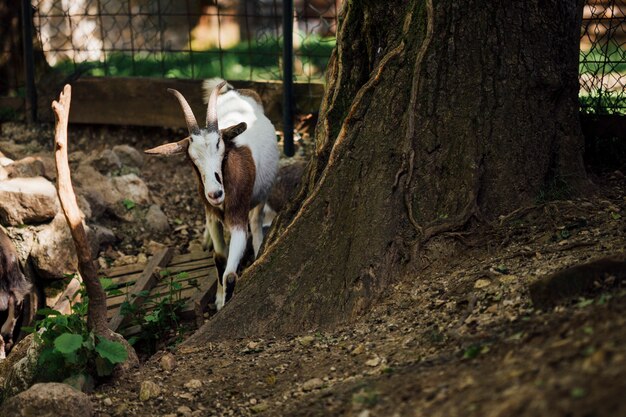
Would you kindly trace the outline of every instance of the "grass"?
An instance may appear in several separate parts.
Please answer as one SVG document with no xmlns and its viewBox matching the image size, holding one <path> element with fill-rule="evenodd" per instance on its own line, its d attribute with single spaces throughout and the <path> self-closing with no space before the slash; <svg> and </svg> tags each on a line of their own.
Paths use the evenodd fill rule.
<svg viewBox="0 0 626 417">
<path fill-rule="evenodd" d="M 581 111 L 588 114 L 626 114 L 626 95 L 622 89 L 617 88 L 612 91 L 602 88 L 601 80 L 603 76 L 610 74 L 617 75 L 619 78 L 626 77 L 626 50 L 621 47 L 613 40 L 608 43 L 603 45 L 598 44 L 587 51 L 580 50 L 579 67 L 579 74 L 584 77 L 590 76 L 593 84 L 591 93 L 586 92 L 581 90 L 579 96 Z"/>
<path fill-rule="evenodd" d="M 221 77 L 232 80 L 276 80 L 281 78 L 282 72 L 280 65 L 282 54 L 282 40 L 271 39 L 260 42 L 256 40 L 239 44 L 231 48 L 222 50 L 215 48 L 202 51 L 168 52 L 158 52 L 138 51 L 133 55 L 121 52 L 112 52 L 107 54 L 105 62 L 87 62 L 76 64 L 71 61 L 63 61 L 55 67 L 68 74 L 77 71 L 93 76 L 131 76 L 177 78 L 202 78 Z M 309 80 L 313 78 L 321 78 L 335 44 L 334 38 L 313 37 L 304 41 L 294 53 L 298 62 L 295 73 L 298 80 Z M 308 68 L 308 72 L 298 71 L 299 68 Z"/>
</svg>

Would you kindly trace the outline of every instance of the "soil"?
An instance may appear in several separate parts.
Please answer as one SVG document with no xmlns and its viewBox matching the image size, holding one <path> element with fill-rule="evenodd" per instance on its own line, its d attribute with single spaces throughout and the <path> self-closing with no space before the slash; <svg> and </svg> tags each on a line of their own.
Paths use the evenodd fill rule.
<svg viewBox="0 0 626 417">
<path fill-rule="evenodd" d="M 200 347 L 187 344 L 167 347 L 121 378 L 102 383 L 91 396 L 98 416 L 247 416 L 251 415 L 278 416 L 626 416 L 626 404 L 622 396 L 626 388 L 626 282 L 621 274 L 597 274 L 586 278 L 590 285 L 556 291 L 540 307 L 532 302 L 531 289 L 552 279 L 551 273 L 615 254 L 626 260 L 626 179 L 620 171 L 594 175 L 594 195 L 557 201 L 542 201 L 516 211 L 494 223 L 474 225 L 470 230 L 437 236 L 424 248 L 423 268 L 396 280 L 369 312 L 354 322 L 332 329 L 302 329 L 302 333 L 215 342 Z M 142 253 L 151 239 L 176 246 L 184 253 L 202 235 L 203 213 L 195 189 L 193 174 L 182 158 L 154 158 L 147 161 L 140 174 L 177 230 L 169 236 L 150 236 L 128 221 L 114 225 L 117 235 L 126 235 L 113 250 L 126 254 Z M 184 136 L 182 131 L 101 127 L 83 127 L 70 131 L 70 148 L 93 149 L 124 143 L 143 149 Z M 159 387 L 147 400 L 140 400 L 141 386 L 150 380 Z M 169 371 L 162 356 L 174 355 L 175 366 Z"/>
</svg>

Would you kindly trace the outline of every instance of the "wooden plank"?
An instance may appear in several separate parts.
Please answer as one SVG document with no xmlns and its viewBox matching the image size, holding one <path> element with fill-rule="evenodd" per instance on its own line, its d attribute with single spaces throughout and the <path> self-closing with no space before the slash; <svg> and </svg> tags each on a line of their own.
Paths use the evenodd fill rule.
<svg viewBox="0 0 626 417">
<path fill-rule="evenodd" d="M 189 310 L 192 309 L 194 313 L 196 321 L 196 325 L 199 327 L 204 323 L 204 319 L 203 315 L 209 301 L 216 295 L 218 275 L 217 268 L 213 268 L 209 279 L 204 281 L 199 291 L 194 295 L 190 299 L 185 310 Z"/>
<path fill-rule="evenodd" d="M 193 279 L 203 281 L 206 277 L 211 275 L 211 271 L 216 268 L 205 268 L 190 272 L 188 277 L 183 280 L 179 280 L 180 283 L 184 285 L 188 283 L 188 281 Z M 128 298 L 128 293 L 131 291 L 127 289 L 120 289 L 124 294 L 114 296 L 107 298 L 107 304 L 109 309 L 113 307 L 118 306 Z M 151 296 L 165 291 L 168 287 L 167 277 L 161 279 L 156 282 L 151 290 Z"/>
<path fill-rule="evenodd" d="M 213 260 L 213 251 L 198 251 L 195 252 L 184 254 L 174 256 L 169 265 L 170 266 L 188 262 L 193 261 L 205 259 L 209 259 Z"/>
<path fill-rule="evenodd" d="M 168 247 L 155 254 L 149 261 L 141 275 L 133 287 L 131 293 L 136 295 L 142 291 L 148 290 L 152 289 L 158 278 L 158 272 L 159 268 L 166 266 L 173 256 L 173 249 Z M 109 323 L 109 327 L 112 331 L 116 331 L 118 327 L 122 324 L 124 317 L 121 313 L 121 308 L 118 309 L 112 318 Z M 133 305 L 140 305 L 143 301 L 143 297 L 136 296 L 130 299 L 129 302 Z"/>
<path fill-rule="evenodd" d="M 206 113 L 206 107 L 202 99 L 202 80 L 191 80 L 136 77 L 84 77 L 72 82 L 72 111 L 70 115 L 70 123 L 173 127 L 182 128 L 186 127 L 180 108 L 174 97 L 167 92 L 167 87 L 179 90 L 187 99 L 197 117 Z M 267 115 L 280 130 L 282 123 L 282 82 L 230 81 L 237 88 L 250 88 L 255 90 L 262 98 Z M 301 113 L 313 113 L 318 111 L 324 90 L 323 84 L 294 83 L 295 106 Z M 53 116 L 49 105 L 58 95 L 58 91 L 39 91 L 38 102 L 38 113 L 40 121 L 53 122 Z M 175 138 L 158 138 L 154 142 L 170 140 Z"/>
<path fill-rule="evenodd" d="M 146 265 L 147 264 L 130 264 L 132 265 L 127 265 L 100 270 L 98 274 L 100 276 L 104 276 L 109 278 L 113 278 L 129 274 L 142 272 Z"/>
</svg>

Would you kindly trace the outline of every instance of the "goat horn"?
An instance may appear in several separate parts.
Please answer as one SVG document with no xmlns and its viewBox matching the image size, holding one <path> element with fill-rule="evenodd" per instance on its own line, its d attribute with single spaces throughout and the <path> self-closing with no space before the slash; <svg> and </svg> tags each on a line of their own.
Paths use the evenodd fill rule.
<svg viewBox="0 0 626 417">
<path fill-rule="evenodd" d="M 191 138 L 187 137 L 177 142 L 169 143 L 152 148 L 144 151 L 144 153 L 148 154 L 161 155 L 173 155 L 182 153 L 187 151 Z"/>
<path fill-rule="evenodd" d="M 217 98 L 223 86 L 226 85 L 226 81 L 223 81 L 215 87 L 212 91 L 209 98 L 208 103 L 207 109 L 206 126 L 207 130 L 216 132 L 219 131 L 218 125 L 217 114 Z"/>
<path fill-rule="evenodd" d="M 188 129 L 190 134 L 199 134 L 200 130 L 198 124 L 190 106 L 182 94 L 178 90 L 168 88 L 167 91 L 175 95 L 179 102 L 182 108 Z"/>
</svg>

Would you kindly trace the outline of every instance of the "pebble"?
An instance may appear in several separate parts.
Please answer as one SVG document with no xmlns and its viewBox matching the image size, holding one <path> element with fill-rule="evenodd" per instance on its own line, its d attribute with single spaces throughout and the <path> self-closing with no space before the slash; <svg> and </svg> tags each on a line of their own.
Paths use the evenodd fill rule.
<svg viewBox="0 0 626 417">
<path fill-rule="evenodd" d="M 103 400 L 103 404 L 107 407 L 109 407 L 113 405 L 113 403 L 111 399 L 107 397 Z"/>
<path fill-rule="evenodd" d="M 351 352 L 352 355 L 357 355 L 363 353 L 365 350 L 365 346 L 362 344 L 360 344 L 354 348 Z"/>
<path fill-rule="evenodd" d="M 319 378 L 312 378 L 304 383 L 302 386 L 303 391 L 308 392 L 306 391 L 310 391 L 321 388 L 324 384 L 323 380 Z"/>
<path fill-rule="evenodd" d="M 304 336 L 297 339 L 298 343 L 303 346 L 308 346 L 312 344 L 315 340 L 315 337 L 312 335 L 306 335 L 308 336 Z"/>
<path fill-rule="evenodd" d="M 372 358 L 371 358 L 365 362 L 366 367 L 367 366 L 374 367 L 378 366 L 381 362 L 381 361 L 380 357 L 376 356 Z"/>
<path fill-rule="evenodd" d="M 159 363 L 160 363 L 161 368 L 165 371 L 173 371 L 176 367 L 177 363 L 175 357 L 170 353 L 166 353 L 166 354 L 162 356 Z"/>
<path fill-rule="evenodd" d="M 201 388 L 203 384 L 202 383 L 200 380 L 196 379 L 193 379 L 184 384 L 184 387 L 190 389 L 197 389 Z"/>
<path fill-rule="evenodd" d="M 183 405 L 177 408 L 177 412 L 179 415 L 186 416 L 191 416 L 192 412 L 191 408 Z"/>
<path fill-rule="evenodd" d="M 142 381 L 140 388 L 139 398 L 141 401 L 145 401 L 151 398 L 154 398 L 159 396 L 161 392 L 161 388 L 155 383 L 151 381 Z"/>
<path fill-rule="evenodd" d="M 475 282 L 474 287 L 474 288 L 479 289 L 484 288 L 490 285 L 491 283 L 491 281 L 487 279 L 479 279 Z"/>
</svg>

